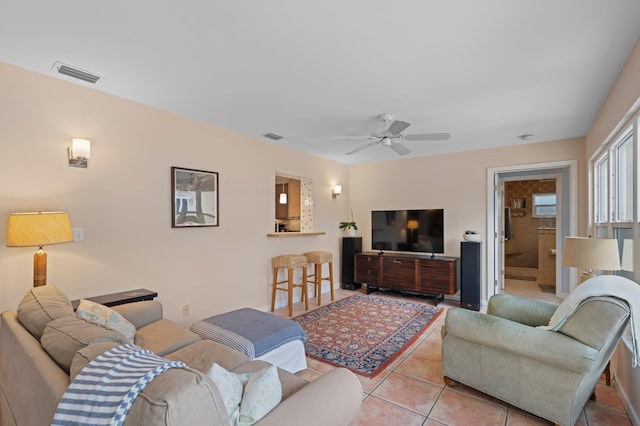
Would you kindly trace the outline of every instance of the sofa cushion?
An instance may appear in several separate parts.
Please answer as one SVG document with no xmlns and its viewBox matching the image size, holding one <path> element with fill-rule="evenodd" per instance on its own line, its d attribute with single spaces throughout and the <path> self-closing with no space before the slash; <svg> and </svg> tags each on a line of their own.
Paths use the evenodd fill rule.
<svg viewBox="0 0 640 426">
<path fill-rule="evenodd" d="M 109 307 L 87 300 L 81 299 L 77 308 L 76 311 L 77 316 L 88 321 L 119 332 L 129 339 L 130 342 L 133 342 L 135 336 L 136 330 L 135 326 L 120 314 Z"/>
<path fill-rule="evenodd" d="M 73 381 L 79 372 L 94 359 L 98 356 L 107 351 L 121 345 L 119 342 L 95 342 L 77 351 L 72 360 L 70 371 L 70 380 Z"/>
<path fill-rule="evenodd" d="M 125 425 L 230 425 L 227 415 L 225 406 L 220 394 L 210 379 L 203 374 L 190 368 L 174 368 L 160 374 L 145 387 L 133 403 L 127 415 Z"/>
<path fill-rule="evenodd" d="M 229 425 L 226 410 L 221 396 L 211 381 L 199 372 L 190 368 L 175 368 L 164 372 L 152 380 L 141 392 L 132 405 L 127 415 L 125 425 L 166 425 L 189 424 L 197 425 L 204 424 Z M 120 344 L 112 342 L 97 342 L 89 345 L 79 350 L 74 357 L 71 369 L 72 378 L 92 360 L 107 350 Z"/>
<path fill-rule="evenodd" d="M 193 368 L 203 373 L 207 373 L 214 362 L 226 369 L 231 370 L 249 361 L 249 358 L 244 354 L 230 348 L 219 343 L 208 340 L 200 340 L 164 356 L 171 361 L 181 361 Z"/>
<path fill-rule="evenodd" d="M 160 356 L 164 356 L 197 341 L 202 340 L 199 336 L 185 328 L 165 319 L 161 319 L 143 327 L 137 330 L 134 343 L 139 346 L 149 350 Z"/>
<path fill-rule="evenodd" d="M 71 303 L 65 294 L 58 290 L 55 286 L 48 285 L 31 288 L 25 295 L 21 301 L 17 309 L 17 317 L 21 324 L 36 338 L 40 340 L 46 326 L 50 321 L 67 316 L 75 317 Z"/>
<path fill-rule="evenodd" d="M 122 344 L 129 343 L 128 339 L 121 333 L 79 318 L 75 316 L 66 316 L 52 321 L 47 324 L 41 339 L 41 343 L 46 352 L 51 356 L 62 369 L 69 373 L 73 359 L 77 351 L 95 342 L 116 342 Z"/>
</svg>

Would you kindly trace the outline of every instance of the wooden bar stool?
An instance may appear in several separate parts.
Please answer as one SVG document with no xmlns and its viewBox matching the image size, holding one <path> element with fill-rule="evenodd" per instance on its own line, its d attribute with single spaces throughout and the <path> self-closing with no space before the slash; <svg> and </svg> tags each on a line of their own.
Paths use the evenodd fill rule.
<svg viewBox="0 0 640 426">
<path fill-rule="evenodd" d="M 307 271 L 307 258 L 302 255 L 283 255 L 272 258 L 273 276 L 273 285 L 271 311 L 273 312 L 275 308 L 276 290 L 287 291 L 288 295 L 289 316 L 292 316 L 292 308 L 293 292 L 294 288 L 298 287 L 302 289 L 302 299 L 305 303 L 305 310 L 308 310 L 308 303 L 307 286 L 308 282 Z M 302 281 L 299 283 L 294 283 L 294 270 L 302 267 Z M 287 280 L 278 281 L 278 273 L 280 269 L 287 269 Z M 286 288 L 278 286 L 285 283 L 287 284 Z"/>
<path fill-rule="evenodd" d="M 326 280 L 330 283 L 331 300 L 334 301 L 334 291 L 332 257 L 333 259 L 332 252 L 322 251 L 313 251 L 304 254 L 308 263 L 313 265 L 313 273 L 308 275 L 309 282 L 314 284 L 314 295 L 317 299 L 318 307 L 321 303 L 322 282 Z M 329 275 L 327 276 L 322 276 L 322 266 L 324 263 L 328 263 Z"/>
</svg>

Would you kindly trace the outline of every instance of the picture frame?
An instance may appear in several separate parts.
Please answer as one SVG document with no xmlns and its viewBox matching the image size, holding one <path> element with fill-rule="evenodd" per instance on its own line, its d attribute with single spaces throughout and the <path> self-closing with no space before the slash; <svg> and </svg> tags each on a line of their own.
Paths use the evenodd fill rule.
<svg viewBox="0 0 640 426">
<path fill-rule="evenodd" d="M 219 226 L 219 177 L 217 172 L 213 172 L 179 167 L 171 167 L 171 195 L 172 217 L 172 228 L 203 227 L 212 227 Z"/>
</svg>

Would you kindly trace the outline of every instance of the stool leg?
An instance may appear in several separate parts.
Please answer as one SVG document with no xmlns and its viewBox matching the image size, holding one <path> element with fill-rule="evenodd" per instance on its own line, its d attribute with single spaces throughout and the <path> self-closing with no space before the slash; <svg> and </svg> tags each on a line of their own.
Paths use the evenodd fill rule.
<svg viewBox="0 0 640 426">
<path fill-rule="evenodd" d="M 292 315 L 292 311 L 293 291 L 293 270 L 292 268 L 288 268 L 288 297 L 289 313 L 289 317 L 293 316 Z"/>
<path fill-rule="evenodd" d="M 321 304 L 321 300 L 322 278 L 322 264 L 316 264 L 318 263 L 314 264 L 314 292 L 317 293 L 317 305 L 320 306 Z"/>
<path fill-rule="evenodd" d="M 278 269 L 274 267 L 273 270 L 273 284 L 272 295 L 271 312 L 274 312 L 275 306 L 275 299 L 276 297 Z"/>
<path fill-rule="evenodd" d="M 308 277 L 307 268 L 306 265 L 303 269 L 303 274 L 302 281 L 303 285 L 302 288 L 303 292 L 303 296 L 305 303 L 305 311 L 308 311 Z"/>
<path fill-rule="evenodd" d="M 312 265 L 312 272 L 310 275 L 308 272 L 308 278 L 309 280 L 312 276 L 314 278 L 313 282 L 315 285 L 315 264 L 309 264 Z M 314 292 L 313 296 L 316 297 L 317 297 L 317 293 L 314 284 Z"/>
<path fill-rule="evenodd" d="M 331 300 L 334 301 L 334 288 L 333 271 L 332 262 L 329 262 L 329 274 L 330 284 Z"/>
</svg>

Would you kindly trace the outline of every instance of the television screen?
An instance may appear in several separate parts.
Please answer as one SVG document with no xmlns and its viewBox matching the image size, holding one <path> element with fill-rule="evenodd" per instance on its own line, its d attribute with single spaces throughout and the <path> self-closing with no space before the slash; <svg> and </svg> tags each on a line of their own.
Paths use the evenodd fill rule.
<svg viewBox="0 0 640 426">
<path fill-rule="evenodd" d="M 412 252 L 444 253 L 444 209 L 427 209 L 425 210 L 404 210 L 372 211 L 372 249 L 382 251 L 386 250 Z"/>
</svg>

